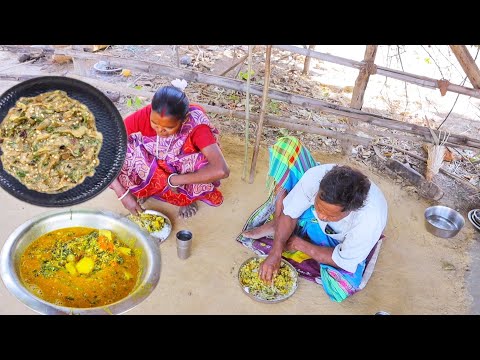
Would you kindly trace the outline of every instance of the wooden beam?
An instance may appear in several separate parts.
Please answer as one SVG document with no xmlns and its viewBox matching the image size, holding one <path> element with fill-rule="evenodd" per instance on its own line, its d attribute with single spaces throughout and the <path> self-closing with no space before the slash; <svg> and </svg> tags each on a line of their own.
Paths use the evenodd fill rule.
<svg viewBox="0 0 480 360">
<path fill-rule="evenodd" d="M 220 76 L 224 76 L 230 71 L 236 67 L 241 64 L 248 58 L 249 54 L 248 53 L 242 57 L 236 61 L 235 61 L 233 65 L 232 65 L 221 73 L 220 72 Z"/>
<path fill-rule="evenodd" d="M 435 89 L 439 88 L 438 84 L 438 80 L 423 76 L 400 71 L 379 66 L 376 66 L 377 71 L 376 74 L 415 84 L 424 87 Z M 322 60 L 358 69 L 361 69 L 363 63 L 357 61 L 315 51 L 310 51 L 308 54 L 312 57 Z M 453 92 L 477 98 L 480 98 L 480 90 L 458 85 L 449 83 L 447 90 Z M 296 46 L 286 45 L 276 45 L 275 48 L 303 55 L 307 55 L 308 50 Z"/>
<path fill-rule="evenodd" d="M 349 118 L 378 126 L 423 136 L 426 142 L 434 143 L 429 128 L 410 123 L 403 122 L 382 116 L 363 112 L 361 110 L 353 109 L 334 104 L 321 100 L 271 89 L 269 91 L 269 98 L 304 107 L 315 109 L 343 117 Z M 103 59 L 108 60 L 114 65 L 127 67 L 154 74 L 158 76 L 165 76 L 173 78 L 183 78 L 188 81 L 198 82 L 217 86 L 244 92 L 246 92 L 246 84 L 244 81 L 232 79 L 185 69 L 180 69 L 165 65 L 151 62 L 129 59 L 125 59 L 114 56 L 101 54 L 78 53 L 67 50 L 61 50 L 62 54 L 77 56 L 83 59 Z M 447 146 L 453 146 L 480 149 L 480 140 L 461 135 L 451 134 Z M 250 89 L 251 94 L 258 95 L 262 95 L 262 90 L 260 86 L 251 84 Z"/>
<path fill-rule="evenodd" d="M 258 155 L 260 142 L 262 133 L 267 101 L 268 101 L 269 86 L 270 82 L 271 64 L 271 52 L 272 46 L 267 44 L 266 50 L 265 69 L 263 90 L 261 106 L 260 112 L 260 116 L 257 129 L 256 138 L 250 171 L 249 183 L 253 183 Z"/>
<path fill-rule="evenodd" d="M 304 107 L 314 109 L 354 120 L 372 124 L 378 126 L 423 136 L 426 142 L 434 143 L 429 128 L 410 123 L 405 122 L 378 115 L 366 113 L 359 110 L 336 105 L 325 101 L 308 97 L 270 89 L 269 92 L 269 98 Z M 83 59 L 109 60 L 113 65 L 124 66 L 160 76 L 165 76 L 173 78 L 183 78 L 188 81 L 198 82 L 221 87 L 238 91 L 246 92 L 246 83 L 242 81 L 203 73 L 185 69 L 180 69 L 165 65 L 134 59 L 125 59 L 110 55 L 85 53 L 62 49 L 55 52 Z M 445 144 L 447 146 L 480 149 L 480 139 L 471 138 L 463 135 L 451 134 L 449 138 L 449 142 Z M 262 95 L 262 90 L 260 86 L 256 85 L 251 85 L 250 90 L 251 94 L 258 95 Z"/>
<path fill-rule="evenodd" d="M 301 119 L 280 117 L 272 115 L 265 115 L 265 124 L 267 125 L 290 130 L 320 135 L 341 140 L 348 140 L 368 147 L 372 140 L 368 138 L 360 136 L 356 136 L 345 132 L 334 131 L 322 128 L 322 126 L 344 129 L 348 126 L 344 124 L 317 124 Z M 128 95 L 145 97 L 149 102 L 153 98 L 154 92 L 141 90 L 82 76 L 75 74 L 68 74 L 68 76 L 85 82 L 100 89 L 120 92 Z M 206 111 L 236 119 L 246 120 L 246 116 L 245 112 L 231 110 L 216 106 L 199 103 Z M 11 76 L 7 77 L 0 75 L 0 80 L 4 79 L 8 80 L 19 81 L 27 80 L 38 76 L 33 75 Z M 249 114 L 250 119 L 258 124 L 259 120 L 259 115 Z M 394 138 L 402 135 L 394 134 Z M 372 130 L 369 130 L 364 132 L 368 134 Z"/>
<path fill-rule="evenodd" d="M 360 62 L 332 55 L 288 45 L 276 45 L 272 48 L 288 51 L 302 55 L 307 56 L 361 70 L 363 62 Z M 438 80 L 431 78 L 419 75 L 404 72 L 379 66 L 376 67 L 377 72 L 376 74 L 415 84 L 424 87 L 435 89 L 439 89 Z M 54 49 L 50 46 L 42 46 L 36 45 L 32 46 L 14 45 L 0 45 L 1 48 L 11 51 L 38 52 L 53 53 Z M 453 92 L 477 98 L 480 98 L 480 89 L 471 88 L 449 83 L 446 91 Z M 122 58 L 102 54 L 95 54 L 95 59 L 109 58 L 113 60 Z M 138 68 L 136 69 L 148 72 L 148 65 L 142 69 Z M 55 53 L 68 55 L 65 50 L 63 53 L 57 50 Z M 133 70 L 137 68 L 134 66 L 130 66 Z M 139 60 L 130 60 L 132 63 Z M 75 52 L 69 54 L 74 56 Z M 93 59 L 91 56 L 89 59 Z"/>
<path fill-rule="evenodd" d="M 358 122 L 369 123 L 378 126 L 417 135 L 422 136 L 424 142 L 429 142 L 434 143 L 429 128 L 384 117 L 378 115 L 365 113 L 360 110 L 352 109 L 328 103 L 324 101 L 293 94 L 286 93 L 270 89 L 269 94 L 270 98 L 301 106 L 307 108 L 312 108 L 342 117 L 346 117 Z M 153 64 L 159 66 L 155 68 L 158 72 L 162 71 L 165 74 L 159 74 L 174 78 L 177 77 L 195 81 L 199 77 L 203 83 L 207 83 L 240 91 L 246 91 L 246 84 L 242 81 L 224 78 L 221 78 L 221 81 L 217 81 L 218 76 L 201 74 L 202 76 L 197 77 L 197 73 L 190 70 L 182 70 L 174 68 L 173 77 L 166 69 L 171 67 L 165 65 Z M 480 140 L 475 139 L 460 135 L 451 134 L 447 146 L 454 146 L 462 148 L 467 148 L 480 149 Z M 36 77 L 32 75 L 6 75 L 0 74 L 0 79 L 13 80 L 24 80 Z M 259 86 L 255 85 L 251 85 L 250 92 L 259 96 Z M 114 84 L 110 84 L 113 92 L 118 85 Z M 85 81 L 86 77 L 78 77 Z M 70 77 L 76 77 L 75 75 L 69 74 Z M 178 73 L 179 70 L 184 72 Z"/>
<path fill-rule="evenodd" d="M 294 131 L 298 131 L 320 135 L 341 140 L 349 140 L 355 143 L 367 146 L 371 143 L 371 139 L 361 136 L 357 136 L 343 132 L 335 131 L 322 128 L 321 126 L 327 126 L 335 128 L 346 128 L 345 124 L 315 124 L 301 119 L 280 117 L 272 115 L 265 115 L 265 124 Z M 67 75 L 69 76 L 84 81 L 96 87 L 108 90 L 115 91 L 134 96 L 141 96 L 150 101 L 153 97 L 154 93 L 149 91 L 141 90 L 90 78 L 72 74 Z M 217 114 L 231 117 L 236 119 L 245 120 L 247 116 L 245 112 L 231 110 L 216 106 L 199 103 L 206 111 Z M 258 124 L 260 117 L 250 113 L 248 118 Z"/>
<path fill-rule="evenodd" d="M 352 97 L 350 107 L 356 109 L 361 109 L 363 105 L 364 99 L 364 95 L 368 82 L 370 75 L 375 73 L 374 64 L 375 59 L 378 47 L 378 45 L 367 45 L 364 56 L 364 66 L 360 69 L 359 74 L 355 82 L 355 85 L 352 93 Z"/>
<path fill-rule="evenodd" d="M 480 71 L 469 51 L 465 45 L 449 45 L 452 51 L 456 57 L 464 71 L 474 88 L 479 89 L 480 87 Z"/>
</svg>

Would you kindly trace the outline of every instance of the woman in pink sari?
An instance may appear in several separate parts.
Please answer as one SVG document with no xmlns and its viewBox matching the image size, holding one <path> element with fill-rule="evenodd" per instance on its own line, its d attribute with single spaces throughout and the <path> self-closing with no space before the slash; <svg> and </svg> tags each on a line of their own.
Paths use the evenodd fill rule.
<svg viewBox="0 0 480 360">
<path fill-rule="evenodd" d="M 126 158 L 119 176 L 110 186 L 124 206 L 134 215 L 143 211 L 138 201 L 150 197 L 179 206 L 179 216 L 186 218 L 194 215 L 198 208 L 196 202 L 200 200 L 212 206 L 219 206 L 223 201 L 223 196 L 219 190 L 220 180 L 229 177 L 229 170 L 218 143 L 218 130 L 210 122 L 204 110 L 199 105 L 191 104 L 182 89 L 174 86 L 164 86 L 155 93 L 151 104 L 128 116 L 125 121 L 128 138 Z"/>
</svg>

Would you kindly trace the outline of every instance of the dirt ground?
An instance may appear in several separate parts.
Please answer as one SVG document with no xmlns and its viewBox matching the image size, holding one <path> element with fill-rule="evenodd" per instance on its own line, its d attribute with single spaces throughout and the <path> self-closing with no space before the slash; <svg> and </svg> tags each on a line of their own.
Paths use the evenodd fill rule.
<svg viewBox="0 0 480 360">
<path fill-rule="evenodd" d="M 191 257 L 186 260 L 177 259 L 174 234 L 160 245 L 162 264 L 159 284 L 148 298 L 126 314 L 371 314 L 381 310 L 394 314 L 468 314 L 471 298 L 465 286 L 464 273 L 469 267 L 468 248 L 471 244 L 473 230 L 468 229 L 452 239 L 437 238 L 425 231 L 423 213 L 427 203 L 408 194 L 401 187 L 358 163 L 349 163 L 366 172 L 384 192 L 388 201 L 390 212 L 384 241 L 374 273 L 365 289 L 341 303 L 332 302 L 319 285 L 300 278 L 298 291 L 289 300 L 276 304 L 264 304 L 253 301 L 242 293 L 236 276 L 240 264 L 254 254 L 235 240 L 250 213 L 266 199 L 265 182 L 268 165 L 268 157 L 266 148 L 261 149 L 254 183 L 250 184 L 241 180 L 243 168 L 243 139 L 232 136 L 221 136 L 221 145 L 231 170 L 230 177 L 222 183 L 221 188 L 225 196 L 225 201 L 218 209 L 200 203 L 198 215 L 186 220 L 176 218 L 176 207 L 149 199 L 145 204 L 146 207 L 164 212 L 174 223 L 172 234 L 181 229 L 193 231 L 194 239 Z M 5 212 L 0 221 L 0 245 L 14 229 L 32 217 L 41 213 L 46 209 L 21 202 L 4 191 L 0 191 L 0 201 Z M 108 209 L 123 214 L 127 214 L 112 191 L 107 189 L 97 197 L 73 208 Z M 32 314 L 33 312 L 12 296 L 2 283 L 0 287 L 0 314 Z M 341 157 L 314 152 L 316 160 L 325 163 L 331 162 L 348 163 Z"/>
<path fill-rule="evenodd" d="M 394 314 L 472 314 L 473 296 L 466 279 L 473 268 L 471 250 L 478 243 L 479 235 L 468 222 L 462 231 L 452 239 L 437 238 L 427 232 L 424 223 L 423 212 L 431 203 L 421 198 L 400 181 L 396 181 L 379 172 L 360 159 L 340 155 L 336 142 L 319 137 L 307 139 L 307 146 L 322 143 L 313 153 L 317 161 L 349 164 L 363 170 L 384 192 L 389 205 L 389 218 L 384 234 L 386 235 L 374 273 L 365 289 L 341 303 L 331 302 L 320 286 L 302 279 L 294 296 L 284 302 L 272 305 L 255 302 L 242 293 L 236 277 L 239 265 L 253 253 L 235 240 L 249 215 L 266 199 L 265 182 L 268 165 L 267 144 L 272 143 L 276 135 L 282 134 L 277 130 L 268 130 L 263 139 L 254 184 L 249 184 L 241 179 L 243 169 L 244 149 L 243 130 L 240 126 L 227 128 L 235 123 L 212 115 L 212 122 L 222 130 L 221 143 L 225 157 L 231 169 L 230 177 L 222 182 L 221 189 L 225 197 L 224 203 L 217 209 L 200 203 L 200 210 L 194 218 L 185 220 L 176 217 L 176 207 L 150 200 L 145 203 L 146 207 L 162 211 L 170 217 L 174 226 L 172 234 L 181 229 L 191 230 L 194 235 L 193 255 L 187 260 L 178 260 L 173 234 L 160 246 L 162 261 L 160 282 L 151 295 L 128 314 L 373 314 L 381 310 Z M 0 246 L 14 229 L 32 217 L 50 209 L 34 206 L 17 200 L 1 189 L 0 201 L 4 216 L 0 218 Z M 127 214 L 112 191 L 107 189 L 97 197 L 73 208 L 86 208 L 107 209 Z M 10 294 L 1 282 L 0 289 L 0 314 L 30 314 L 34 313 Z M 0 52 L 0 64 L 10 66 L 16 62 L 4 52 Z M 14 82 L 0 81 L 0 93 L 13 86 Z M 130 112 L 123 98 L 117 105 L 123 114 Z M 37 69 L 28 68 L 18 72 L 36 74 L 43 73 Z M 247 169 L 251 168 L 249 158 Z"/>
</svg>

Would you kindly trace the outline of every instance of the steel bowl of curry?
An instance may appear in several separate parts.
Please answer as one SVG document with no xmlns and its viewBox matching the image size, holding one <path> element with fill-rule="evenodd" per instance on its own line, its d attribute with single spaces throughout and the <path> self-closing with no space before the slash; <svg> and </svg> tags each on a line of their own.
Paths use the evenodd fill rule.
<svg viewBox="0 0 480 360">
<path fill-rule="evenodd" d="M 58 314 L 82 314 L 86 315 L 121 314 L 131 310 L 149 296 L 158 283 L 160 274 L 160 251 L 157 245 L 139 228 L 122 216 L 109 211 L 82 209 L 73 209 L 44 213 L 29 220 L 13 231 L 6 241 L 0 253 L 0 275 L 7 289 L 19 300 L 31 309 L 41 314 L 53 315 Z"/>
</svg>

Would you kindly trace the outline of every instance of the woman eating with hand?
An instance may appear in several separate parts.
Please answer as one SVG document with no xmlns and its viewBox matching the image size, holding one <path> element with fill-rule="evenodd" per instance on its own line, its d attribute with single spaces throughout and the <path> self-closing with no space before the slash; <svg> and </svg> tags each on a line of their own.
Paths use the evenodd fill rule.
<svg viewBox="0 0 480 360">
<path fill-rule="evenodd" d="M 190 104 L 184 90 L 187 81 L 177 79 L 171 82 L 175 86 L 165 86 L 156 91 L 151 104 L 130 115 L 124 121 L 128 137 L 126 158 L 118 178 L 110 186 L 126 209 L 135 215 L 143 210 L 139 202 L 150 197 L 179 206 L 179 217 L 186 218 L 193 216 L 198 208 L 196 201 L 200 200 L 211 206 L 220 206 L 223 201 L 223 195 L 218 189 L 221 179 L 229 177 L 229 169 L 218 143 L 218 131 L 210 122 L 203 108 L 198 105 Z"/>
</svg>

